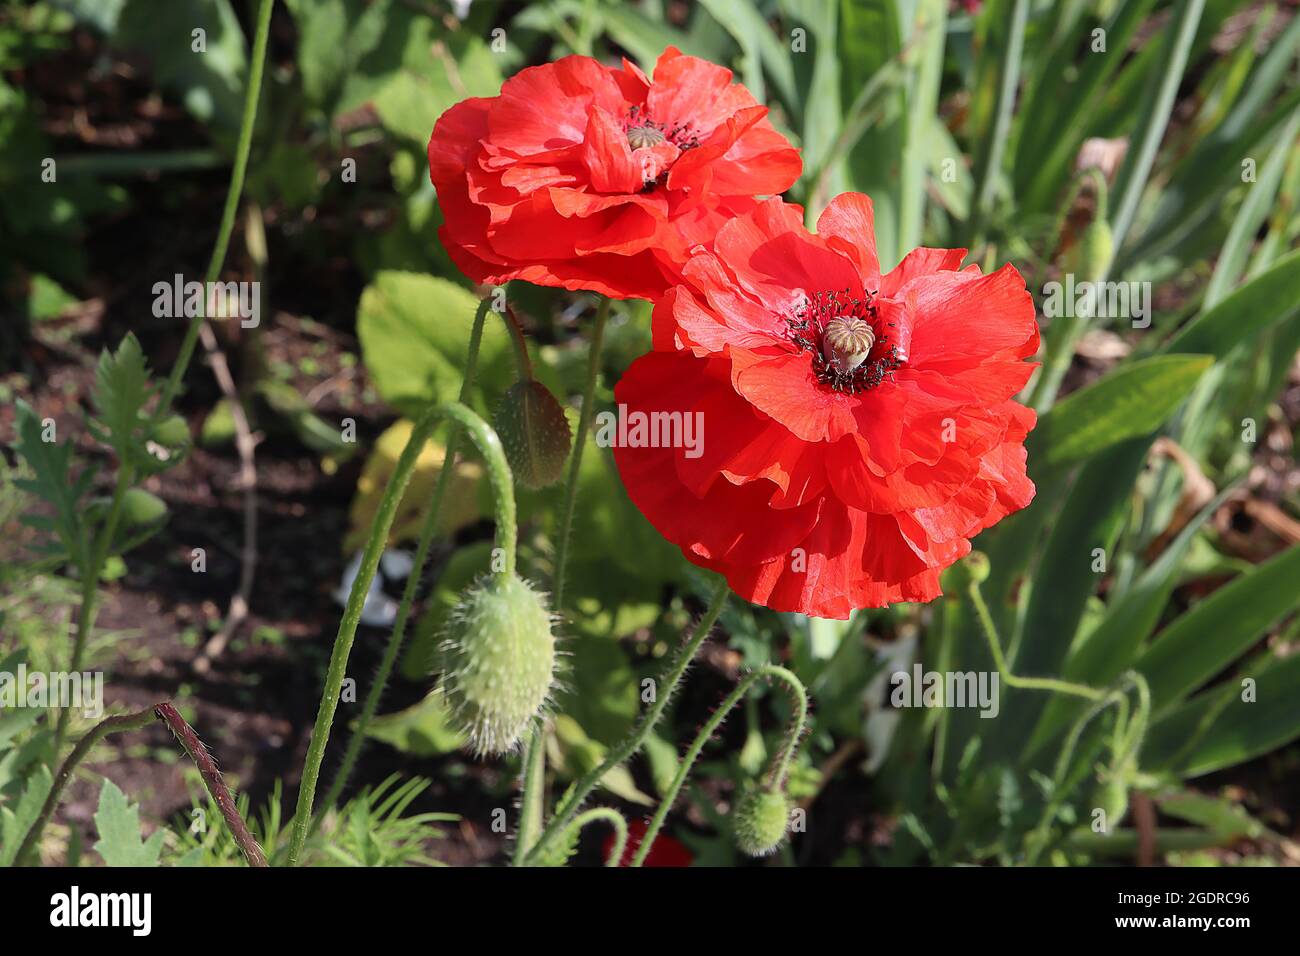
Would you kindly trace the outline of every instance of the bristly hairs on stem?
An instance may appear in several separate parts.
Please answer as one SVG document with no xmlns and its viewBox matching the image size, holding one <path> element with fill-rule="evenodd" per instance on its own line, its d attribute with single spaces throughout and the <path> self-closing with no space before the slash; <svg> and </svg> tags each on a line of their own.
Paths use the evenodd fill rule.
<svg viewBox="0 0 1300 956">
<path fill-rule="evenodd" d="M 475 412 L 459 402 L 450 402 L 427 410 L 417 421 L 386 488 L 372 525 L 335 639 L 304 767 L 293 825 L 288 861 L 290 866 L 298 864 L 312 823 L 314 798 L 351 651 L 366 598 L 400 504 L 420 454 L 435 425 L 445 416 L 459 423 L 482 452 L 493 492 L 495 509 L 495 545 L 502 553 L 502 575 L 514 575 L 516 563 L 517 521 L 512 479 L 499 439 L 489 425 Z"/>
<path fill-rule="evenodd" d="M 602 297 L 597 308 L 590 339 L 587 373 L 579 419 L 565 485 L 563 504 L 557 536 L 553 581 L 553 611 L 563 619 L 565 591 L 565 575 L 573 515 L 575 510 L 578 481 L 587 434 L 594 416 L 595 388 L 599 374 L 604 332 L 611 305 L 609 298 Z M 534 848 L 536 831 L 541 825 L 545 810 L 545 781 L 544 722 L 538 720 L 529 739 L 525 754 L 525 767 L 531 767 L 535 761 L 539 769 L 530 790 L 527 771 L 522 796 L 523 809 L 512 865 L 522 865 Z M 549 825 L 542 835 L 551 833 Z"/>
<path fill-rule="evenodd" d="M 610 752 L 601 764 L 581 777 L 567 792 L 533 848 L 522 861 L 528 863 L 551 847 L 576 816 L 583 802 L 608 772 L 638 752 L 666 709 L 688 667 L 711 630 L 726 602 L 730 592 L 726 579 L 720 577 L 708 607 L 688 639 L 682 643 L 670 662 L 654 702 L 631 733 Z"/>
<path fill-rule="evenodd" d="M 42 834 L 57 807 L 63 793 L 75 770 L 97 743 L 109 735 L 143 728 L 156 719 L 166 724 L 195 764 L 211 796 L 218 806 L 246 860 L 251 867 L 268 867 L 268 862 L 244 821 L 208 749 L 170 701 L 164 701 L 154 707 L 130 714 L 111 716 L 102 720 L 80 740 L 58 770 L 41 811 L 27 832 L 14 859 L 15 865 L 23 865 L 38 845 Z"/>
<path fill-rule="evenodd" d="M 666 818 L 707 742 L 713 737 L 729 714 L 759 681 L 776 682 L 784 685 L 791 698 L 792 716 L 783 733 L 781 747 L 773 756 L 766 775 L 766 788 L 772 791 L 783 790 L 790 765 L 806 727 L 808 711 L 808 697 L 803 684 L 793 672 L 777 665 L 764 665 L 747 674 L 723 701 L 702 728 L 679 762 L 677 771 L 652 819 L 632 861 L 633 868 L 642 866 Z"/>
<path fill-rule="evenodd" d="M 448 426 L 443 463 L 419 533 L 411 570 L 404 587 L 391 635 L 363 705 L 363 709 L 348 743 L 343 760 L 319 809 L 315 823 L 319 823 L 320 816 L 336 805 L 343 792 L 365 744 L 368 727 L 377 712 L 386 685 L 402 649 L 416 594 L 424 575 L 445 497 L 453 474 L 462 436 L 460 423 L 453 421 Z M 471 330 L 459 400 L 461 404 L 468 406 L 473 386 L 486 316 L 491 300 L 483 299 L 477 308 Z"/>
</svg>

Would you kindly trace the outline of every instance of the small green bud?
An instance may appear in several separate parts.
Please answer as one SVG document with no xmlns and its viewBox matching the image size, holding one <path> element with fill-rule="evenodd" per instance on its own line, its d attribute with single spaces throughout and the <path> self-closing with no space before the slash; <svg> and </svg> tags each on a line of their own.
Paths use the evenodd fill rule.
<svg viewBox="0 0 1300 956">
<path fill-rule="evenodd" d="M 500 754 L 512 750 L 548 700 L 553 679 L 555 652 L 552 618 L 543 596 L 515 574 L 495 574 L 480 579 L 467 589 L 449 615 L 440 648 L 443 668 L 443 688 L 455 722 L 476 753 Z"/>
<path fill-rule="evenodd" d="M 571 429 L 561 404 L 542 383 L 532 379 L 518 382 L 508 390 L 496 415 L 495 427 L 516 481 L 528 488 L 535 489 L 556 483 L 562 478 L 572 443 Z"/>
<path fill-rule="evenodd" d="M 943 572 L 941 584 L 945 593 L 961 594 L 972 584 L 981 584 L 988 578 L 990 571 L 990 564 L 986 555 L 979 551 L 971 551 L 966 557 L 958 561 Z"/>
<path fill-rule="evenodd" d="M 152 427 L 150 437 L 157 443 L 168 448 L 175 448 L 189 442 L 190 438 L 189 428 L 184 418 L 179 415 L 173 414 L 163 419 Z"/>
<path fill-rule="evenodd" d="M 167 505 L 162 499 L 141 488 L 130 488 L 125 492 L 122 502 L 121 518 L 122 526 L 126 528 L 133 528 L 159 521 L 167 514 Z"/>
<path fill-rule="evenodd" d="M 792 808 L 791 802 L 783 791 L 751 786 L 741 794 L 732 810 L 732 824 L 737 847 L 749 856 L 758 857 L 769 855 L 776 850 L 785 837 Z"/>
</svg>

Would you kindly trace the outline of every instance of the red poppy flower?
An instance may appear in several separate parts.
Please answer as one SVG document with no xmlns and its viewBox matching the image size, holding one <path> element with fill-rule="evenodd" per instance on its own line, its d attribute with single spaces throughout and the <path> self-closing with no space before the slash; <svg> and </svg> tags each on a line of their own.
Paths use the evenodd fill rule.
<svg viewBox="0 0 1300 956">
<path fill-rule="evenodd" d="M 694 858 L 689 849 L 675 838 L 660 833 L 651 847 L 643 864 L 646 867 L 689 867 Z M 619 866 L 629 867 L 648 830 L 648 824 L 643 820 L 634 820 L 628 823 L 628 839 Z M 607 858 L 613 847 L 615 836 L 611 833 L 606 836 L 602 848 L 602 858 Z"/>
<path fill-rule="evenodd" d="M 1026 475 L 1023 441 L 1035 422 L 1034 412 L 1010 400 L 1028 381 L 1039 339 L 1034 307 L 1020 274 L 1010 265 L 988 275 L 960 264 L 966 250 L 918 248 L 882 276 L 875 251 L 871 200 L 861 194 L 843 194 L 822 213 L 815 236 L 803 230 L 801 209 L 772 199 L 720 229 L 713 253 L 700 252 L 684 267 L 684 281 L 655 304 L 654 351 L 633 363 L 614 390 L 626 427 L 614 442 L 617 464 L 633 502 L 692 562 L 724 574 L 737 595 L 778 610 L 844 619 L 855 608 L 932 599 L 940 593 L 939 572 L 970 551 L 969 538 L 1030 502 L 1035 490 Z"/>
<path fill-rule="evenodd" d="M 789 188 L 802 170 L 798 152 L 766 121 L 766 111 L 743 86 L 731 83 L 731 71 L 668 48 L 658 60 L 653 81 L 627 60 L 616 70 L 587 57 L 573 56 L 519 72 L 504 84 L 499 97 L 465 99 L 438 119 L 428 149 L 430 172 L 446 222 L 438 234 L 456 264 L 476 283 L 498 283 L 513 279 L 624 298 L 654 298 L 671 284 L 693 245 L 708 242 L 727 219 L 756 207 L 755 196 L 772 195 Z"/>
</svg>

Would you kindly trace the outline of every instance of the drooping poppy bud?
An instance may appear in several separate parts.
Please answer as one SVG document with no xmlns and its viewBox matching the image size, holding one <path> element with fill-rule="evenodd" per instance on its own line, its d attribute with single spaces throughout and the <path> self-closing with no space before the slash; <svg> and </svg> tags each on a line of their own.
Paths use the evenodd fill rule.
<svg viewBox="0 0 1300 956">
<path fill-rule="evenodd" d="M 783 791 L 751 786 L 738 798 L 732 811 L 733 830 L 737 846 L 744 853 L 753 857 L 767 856 L 775 851 L 786 836 L 792 807 L 789 799 Z"/>
<path fill-rule="evenodd" d="M 552 618 L 543 595 L 514 573 L 487 575 L 468 588 L 450 614 L 440 649 L 443 669 L 442 683 L 454 720 L 477 754 L 500 754 L 514 749 L 533 718 L 540 713 L 550 694 L 555 662 L 555 640 L 552 628 Z"/>
<path fill-rule="evenodd" d="M 508 390 L 496 415 L 495 428 L 500 438 L 515 479 L 526 488 L 535 489 L 556 483 L 561 479 L 572 445 L 571 429 L 561 404 L 542 383 L 532 379 L 518 382 Z"/>
</svg>

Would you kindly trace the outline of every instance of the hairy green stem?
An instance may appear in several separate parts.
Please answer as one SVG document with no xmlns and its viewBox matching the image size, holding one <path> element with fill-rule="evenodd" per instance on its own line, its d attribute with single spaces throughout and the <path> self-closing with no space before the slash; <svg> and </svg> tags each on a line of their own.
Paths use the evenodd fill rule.
<svg viewBox="0 0 1300 956">
<path fill-rule="evenodd" d="M 383 656 L 363 705 L 363 709 L 351 736 L 342 762 L 320 807 L 321 814 L 336 805 L 354 769 L 366 740 L 367 730 L 377 711 L 389 678 L 404 644 L 407 626 L 436 532 L 443 502 L 453 473 L 461 436 L 459 423 L 453 421 L 449 426 L 443 462 L 418 538 L 410 574 L 405 584 L 392 631 Z M 477 309 L 471 331 L 459 401 L 467 406 L 474 381 L 486 315 L 491 301 L 485 298 Z"/>
<path fill-rule="evenodd" d="M 602 763 L 579 779 L 567 793 L 533 849 L 525 859 L 530 861 L 550 847 L 575 817 L 581 804 L 608 772 L 638 752 L 662 715 L 688 667 L 723 609 L 729 594 L 726 578 L 719 580 L 708 607 L 690 636 L 680 647 L 670 663 L 652 705 L 643 715 L 634 731 L 608 754 Z"/>
<path fill-rule="evenodd" d="M 245 178 L 263 76 L 270 21 L 274 0 L 260 0 L 250 64 L 250 70 L 231 176 L 216 241 L 205 275 L 205 290 L 217 279 L 224 263 Z M 154 414 L 155 421 L 166 415 L 179 389 L 183 377 L 195 349 L 200 327 L 206 316 L 207 304 L 205 299 L 204 307 L 191 320 Z"/>
<path fill-rule="evenodd" d="M 545 756 L 543 734 L 543 718 L 535 719 L 524 759 L 524 772 L 522 786 L 521 812 L 512 861 L 513 867 L 522 865 L 527 854 L 535 843 L 544 815 L 544 799 L 543 778 L 545 771 Z"/>
<path fill-rule="evenodd" d="M 594 415 L 595 389 L 599 373 L 604 332 L 610 309 L 610 299 L 602 297 L 598 306 L 590 339 L 587 374 L 579 422 L 566 480 L 563 505 L 557 536 L 553 580 L 553 606 L 556 614 L 563 614 L 566 569 L 573 514 L 575 509 L 580 470 L 587 433 Z M 543 788 L 545 779 L 544 722 L 537 721 L 530 736 L 525 753 L 525 763 L 530 766 L 536 761 L 542 769 L 536 777 L 535 788 Z M 515 863 L 520 865 L 533 848 L 533 835 L 521 829 L 517 837 Z M 543 792 L 533 793 L 528 789 L 529 783 L 526 775 L 521 799 L 525 808 L 544 809 L 545 797 Z"/>
<path fill-rule="evenodd" d="M 106 520 L 92 544 L 87 565 L 81 569 L 81 597 L 69 666 L 69 672 L 80 672 L 89 638 L 94 626 L 97 614 L 99 579 L 121 516 L 125 497 L 134 479 L 134 471 L 126 462 L 120 462 L 115 486 Z M 52 756 L 56 761 L 66 733 L 72 708 L 61 708 L 55 724 Z"/>
<path fill-rule="evenodd" d="M 566 481 L 563 507 L 557 539 L 553 586 L 554 606 L 556 613 L 563 613 L 564 604 L 565 574 L 573 515 L 575 508 L 580 469 L 588 431 L 594 414 L 594 394 L 599 371 L 604 332 L 610 309 L 610 299 L 602 298 L 598 307 L 591 333 L 587 374 L 579 422 Z"/>
<path fill-rule="evenodd" d="M 808 704 L 805 687 L 795 674 L 781 666 L 767 665 L 755 670 L 743 678 L 707 721 L 679 763 L 678 769 L 646 831 L 630 864 L 634 867 L 642 866 L 666 818 L 707 742 L 711 739 L 728 715 L 758 682 L 764 680 L 782 682 L 789 691 L 794 712 L 783 736 L 781 747 L 774 756 L 768 774 L 767 787 L 773 791 L 783 787 L 790 762 L 796 752 L 806 724 Z"/>
<path fill-rule="evenodd" d="M 1113 687 L 1103 692 L 1076 720 L 1062 748 L 1052 775 L 1052 795 L 1045 806 L 1036 826 L 1026 840 L 1026 866 L 1033 866 L 1049 843 L 1052 824 L 1069 788 L 1065 786 L 1066 775 L 1083 731 L 1107 708 L 1113 707 L 1119 711 L 1119 719 L 1115 724 L 1114 759 L 1113 770 L 1120 770 L 1136 753 L 1136 748 L 1140 747 L 1151 705 L 1151 695 L 1145 678 L 1137 671 L 1127 671 Z M 1130 687 L 1138 690 L 1138 706 L 1130 732 L 1125 732 L 1128 710 L 1127 692 Z"/>
<path fill-rule="evenodd" d="M 373 522 L 333 647 L 324 686 L 302 776 L 288 860 L 290 866 L 298 863 L 311 826 L 314 797 L 350 654 L 366 598 L 398 508 L 420 453 L 437 422 L 445 416 L 460 424 L 482 452 L 494 493 L 497 549 L 502 550 L 502 574 L 515 573 L 517 526 L 512 480 L 500 441 L 494 432 L 475 412 L 457 401 L 436 407 L 422 415 L 415 425 L 388 484 Z"/>
<path fill-rule="evenodd" d="M 628 837 L 628 829 L 626 821 L 620 813 L 609 807 L 593 807 L 580 814 L 574 821 L 571 828 L 580 831 L 591 823 L 602 820 L 609 823 L 614 831 L 615 838 L 605 862 L 605 866 L 611 868 L 618 867 L 626 848 Z"/>
<path fill-rule="evenodd" d="M 1097 701 L 1104 700 L 1107 692 L 1084 685 L 1058 679 L 1022 677 L 1012 674 L 1005 659 L 995 623 L 983 598 L 978 583 L 972 583 L 967 590 L 975 610 L 998 672 L 1008 685 L 1015 688 L 1058 692 Z"/>
<path fill-rule="evenodd" d="M 94 726 L 76 745 L 57 771 L 50 790 L 39 814 L 28 830 L 14 858 L 14 865 L 21 866 L 35 850 L 46 826 L 58 805 L 63 792 L 77 767 L 99 741 L 110 734 L 130 731 L 145 727 L 156 718 L 155 710 L 151 708 L 136 713 L 107 717 Z"/>
</svg>

